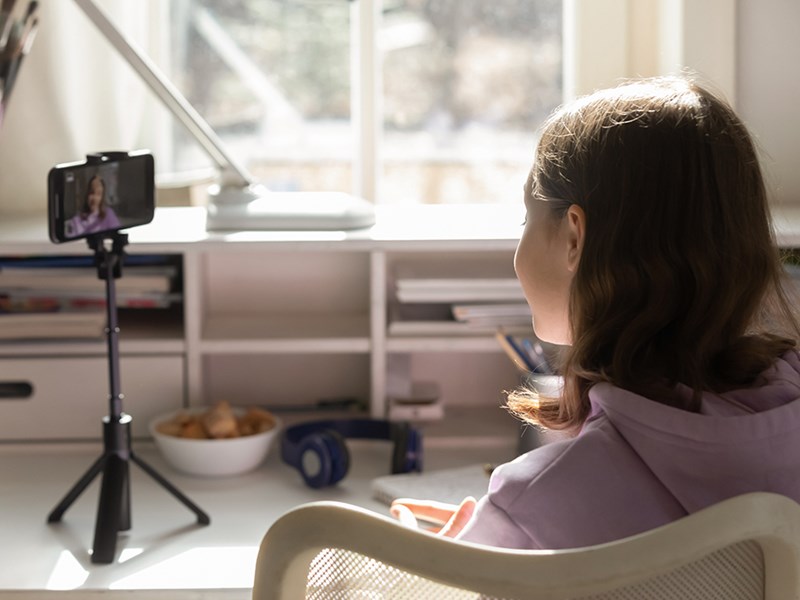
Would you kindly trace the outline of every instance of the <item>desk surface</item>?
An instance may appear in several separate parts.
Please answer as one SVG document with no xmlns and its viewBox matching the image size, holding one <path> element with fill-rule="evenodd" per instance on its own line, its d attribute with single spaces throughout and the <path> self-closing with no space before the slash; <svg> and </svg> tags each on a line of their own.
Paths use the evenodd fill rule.
<svg viewBox="0 0 800 600">
<path fill-rule="evenodd" d="M 335 488 L 316 492 L 305 487 L 296 472 L 282 463 L 274 450 L 263 466 L 248 474 L 229 478 L 205 479 L 181 475 L 166 465 L 150 442 L 134 443 L 134 451 L 211 516 L 210 526 L 197 526 L 195 516 L 135 465 L 131 463 L 131 529 L 118 535 L 116 563 L 96 566 L 90 560 L 100 481 L 95 480 L 67 511 L 60 523 L 46 524 L 47 515 L 101 452 L 97 445 L 30 446 L 0 446 L 0 566 L 0 598 L 41 598 L 48 591 L 67 598 L 95 597 L 102 590 L 104 598 L 146 598 L 169 600 L 210 598 L 223 599 L 249 599 L 258 545 L 269 526 L 282 514 L 301 503 L 317 500 L 335 500 L 354 504 L 388 515 L 387 507 L 370 498 L 370 480 L 386 473 L 390 459 L 390 444 L 358 441 L 349 444 L 352 456 L 351 473 Z M 478 462 L 501 462 L 511 458 L 504 448 L 479 448 L 475 449 L 437 448 L 426 453 L 426 470 L 431 470 Z"/>
<path fill-rule="evenodd" d="M 157 209 L 152 224 L 130 229 L 131 251 L 166 252 L 198 247 L 235 248 L 241 244 L 262 243 L 287 249 L 316 248 L 385 249 L 465 244 L 472 249 L 477 242 L 483 247 L 514 248 L 521 233 L 525 207 L 520 203 L 510 204 L 376 206 L 377 224 L 371 228 L 348 231 L 264 231 L 206 232 L 206 211 L 199 207 L 170 207 Z M 21 216 L 0 219 L 0 253 L 19 253 L 24 246 L 26 253 L 59 253 L 80 252 L 83 247 L 79 244 L 54 245 L 48 241 L 46 216 Z M 784 247 L 800 248 L 800 204 L 773 205 L 771 209 L 778 243 Z"/>
</svg>

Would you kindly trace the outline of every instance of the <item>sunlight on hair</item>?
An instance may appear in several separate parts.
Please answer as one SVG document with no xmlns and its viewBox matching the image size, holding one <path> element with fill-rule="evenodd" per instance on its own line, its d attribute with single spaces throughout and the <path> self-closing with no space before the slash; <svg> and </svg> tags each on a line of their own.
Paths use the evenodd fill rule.
<svg viewBox="0 0 800 600">
<path fill-rule="evenodd" d="M 579 98 L 567 105 L 565 113 L 572 114 L 579 113 L 588 106 L 598 102 L 607 103 L 629 103 L 639 100 L 651 100 L 655 98 L 659 98 L 676 105 L 691 106 L 697 107 L 701 103 L 698 95 L 693 88 L 690 80 L 682 77 L 663 77 L 639 81 L 635 80 L 623 83 L 616 87 L 599 90 Z M 656 108 L 650 108 L 647 112 L 656 112 Z"/>
</svg>

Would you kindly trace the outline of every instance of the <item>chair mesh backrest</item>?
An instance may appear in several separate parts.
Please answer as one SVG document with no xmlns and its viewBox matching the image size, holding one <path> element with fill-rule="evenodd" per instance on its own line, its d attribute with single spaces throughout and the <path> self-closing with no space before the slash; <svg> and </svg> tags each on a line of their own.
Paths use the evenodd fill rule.
<svg viewBox="0 0 800 600">
<path fill-rule="evenodd" d="M 659 600 L 678 600 L 690 598 L 696 600 L 763 600 L 765 585 L 764 574 L 765 570 L 763 553 L 759 544 L 753 541 L 743 541 L 710 554 L 697 561 L 636 584 L 627 586 L 611 592 L 581 597 L 575 600 L 638 600 L 644 598 Z"/>
<path fill-rule="evenodd" d="M 573 600 L 685 600 L 764 600 L 764 560 L 760 546 L 754 541 L 743 541 L 708 555 L 694 563 L 682 566 L 671 571 L 616 590 L 597 594 L 574 596 Z M 439 583 L 351 551 L 336 549 L 323 549 L 312 561 L 309 571 L 306 598 L 317 600 L 385 599 L 402 600 L 434 599 L 439 600 L 457 600 L 481 598 L 488 600 L 532 600 L 538 597 L 535 590 L 515 598 L 488 598 L 475 592 Z"/>
<path fill-rule="evenodd" d="M 316 600 L 341 600 L 362 599 L 377 600 L 387 598 L 395 600 L 421 600 L 425 599 L 448 600 L 464 600 L 476 598 L 476 593 L 442 584 L 388 565 L 379 561 L 351 551 L 336 549 L 323 549 L 313 560 L 310 566 L 307 584 L 306 598 Z"/>
</svg>

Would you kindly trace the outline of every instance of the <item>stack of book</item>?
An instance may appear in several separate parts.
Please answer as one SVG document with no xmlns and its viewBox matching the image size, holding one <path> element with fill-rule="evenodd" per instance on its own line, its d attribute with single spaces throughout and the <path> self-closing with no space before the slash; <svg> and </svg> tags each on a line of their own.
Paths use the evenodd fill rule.
<svg viewBox="0 0 800 600">
<path fill-rule="evenodd" d="M 465 264 L 461 269 L 448 269 L 445 276 L 441 270 L 429 269 L 420 264 L 413 269 L 398 269 L 395 284 L 397 301 L 390 309 L 389 333 L 393 335 L 471 335 L 495 332 L 498 327 L 515 328 L 530 328 L 531 316 L 520 285 L 517 279 L 492 265 Z"/>
<path fill-rule="evenodd" d="M 0 260 L 0 339 L 8 340 L 62 338 L 98 338 L 103 336 L 106 322 L 106 283 L 100 279 L 92 257 L 44 257 L 31 259 L 13 258 Z M 126 259 L 122 277 L 115 280 L 117 306 L 121 308 L 167 308 L 182 299 L 180 293 L 174 290 L 179 267 L 159 257 L 136 256 Z"/>
<path fill-rule="evenodd" d="M 499 327 L 507 327 L 511 328 L 531 325 L 531 312 L 526 302 L 515 302 L 513 303 L 460 304 L 453 305 L 451 309 L 455 320 L 477 327 L 481 326 L 495 329 Z"/>
</svg>

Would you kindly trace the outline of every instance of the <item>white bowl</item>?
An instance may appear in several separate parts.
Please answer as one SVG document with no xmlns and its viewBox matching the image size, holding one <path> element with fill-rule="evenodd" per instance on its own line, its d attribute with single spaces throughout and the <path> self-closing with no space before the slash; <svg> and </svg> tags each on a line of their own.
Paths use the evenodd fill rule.
<svg viewBox="0 0 800 600">
<path fill-rule="evenodd" d="M 207 411 L 209 407 L 198 407 L 164 414 L 152 419 L 149 424 L 149 431 L 166 462 L 176 469 L 188 474 L 209 477 L 228 476 L 249 472 L 260 466 L 267 456 L 281 429 L 282 422 L 277 418 L 274 428 L 261 433 L 234 438 L 218 439 L 196 439 L 176 437 L 159 432 L 156 428 L 158 424 L 170 420 L 180 413 L 198 414 Z M 234 412 L 238 417 L 246 412 L 239 408 L 234 408 Z"/>
</svg>

